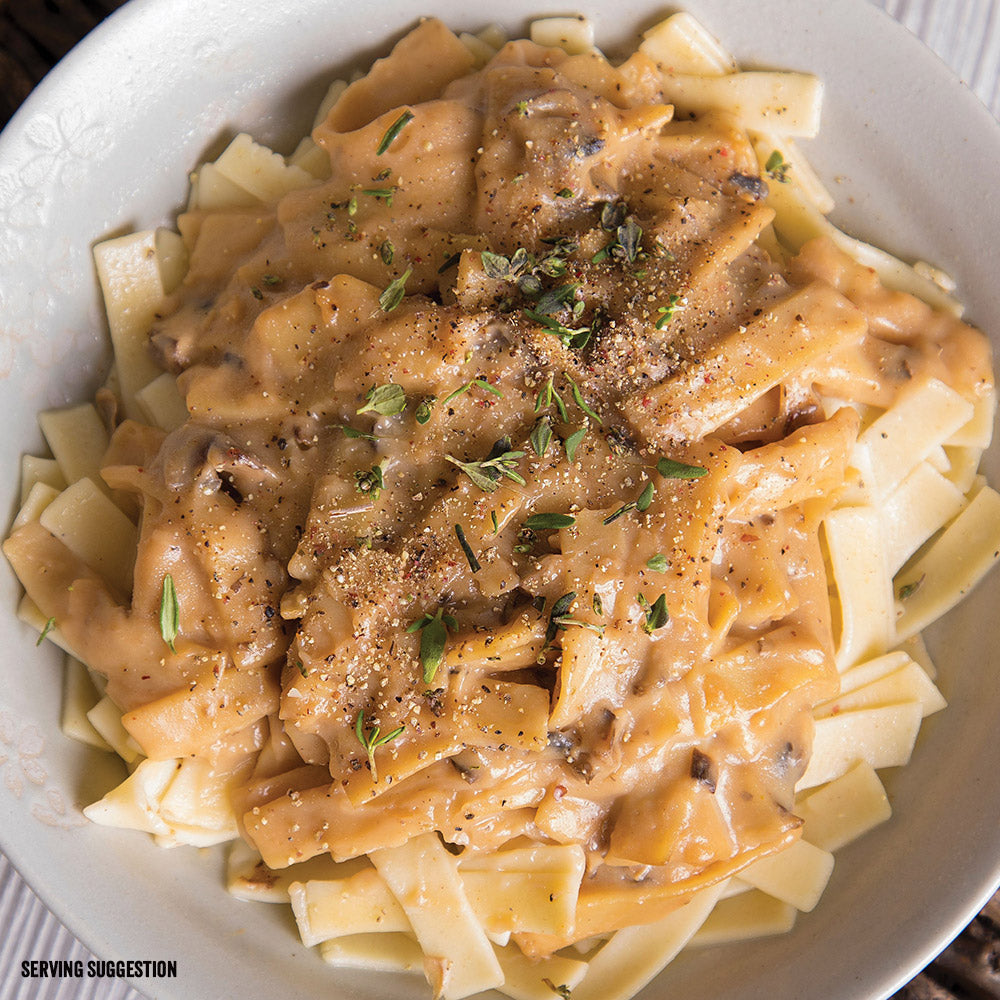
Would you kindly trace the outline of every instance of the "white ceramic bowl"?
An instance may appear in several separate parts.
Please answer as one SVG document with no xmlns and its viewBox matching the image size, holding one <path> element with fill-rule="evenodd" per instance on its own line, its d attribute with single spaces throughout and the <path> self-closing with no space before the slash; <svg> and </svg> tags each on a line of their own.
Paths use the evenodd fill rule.
<svg viewBox="0 0 1000 1000">
<path fill-rule="evenodd" d="M 511 30 L 522 30 L 529 15 L 554 12 L 532 0 L 515 0 L 474 13 L 461 0 L 401 0 L 363 7 L 347 0 L 134 0 L 83 43 L 38 89 L 0 138 L 0 453 L 0 509 L 14 512 L 19 455 L 42 445 L 34 417 L 39 408 L 85 399 L 95 387 L 106 358 L 90 246 L 101 237 L 170 220 L 185 198 L 187 170 L 241 128 L 287 151 L 304 130 L 327 81 L 353 64 L 366 64 L 422 14 L 435 13 L 457 28 L 475 30 L 498 16 Z M 997 619 L 1000 575 L 995 575 L 929 636 L 949 708 L 926 722 L 911 766 L 889 777 L 894 819 L 842 853 L 822 904 L 785 937 L 683 954 L 642 996 L 691 1000 L 865 1000 L 887 996 L 926 963 L 971 918 L 1000 881 L 1000 632 Z M 0 846 L 48 904 L 99 956 L 177 959 L 179 979 L 137 985 L 161 998 L 410 998 L 430 995 L 412 978 L 332 973 L 298 943 L 287 907 L 244 904 L 226 896 L 218 853 L 157 849 L 145 836 L 86 825 L 77 811 L 108 782 L 97 756 L 64 739 L 58 731 L 60 657 L 13 618 L 18 586 L 5 564 L 0 577 Z M 1000 160 L 1000 129 L 981 106 L 920 43 L 863 0 L 692 0 L 687 4 L 746 64 L 810 70 L 827 81 L 823 133 L 808 155 L 835 189 L 844 228 L 909 258 L 923 257 L 955 275 L 974 322 L 1000 332 L 1000 284 L 993 273 L 1000 209 L 995 170 Z M 604 49 L 622 50 L 665 11 L 653 0 L 575 0 L 562 8 L 592 14 Z M 995 452 L 989 464 L 994 484 L 1000 480 Z"/>
</svg>

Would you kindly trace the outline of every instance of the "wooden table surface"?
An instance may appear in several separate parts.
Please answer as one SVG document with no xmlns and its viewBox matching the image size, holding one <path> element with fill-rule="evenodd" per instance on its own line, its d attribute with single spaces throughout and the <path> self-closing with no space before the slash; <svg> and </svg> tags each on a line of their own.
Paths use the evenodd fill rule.
<svg viewBox="0 0 1000 1000">
<path fill-rule="evenodd" d="M 0 128 L 6 123 L 45 73 L 81 38 L 125 1 L 121 0 L 0 0 Z M 20 981 L 20 988 L 13 980 L 28 941 L 31 954 L 87 961 L 91 954 L 66 930 L 25 885 L 6 859 L 0 854 L 0 997 L 15 1000 L 141 1000 L 140 994 L 125 985 L 97 987 L 84 981 Z M 1000 0 L 872 0 L 933 48 L 978 94 L 994 115 L 1000 117 Z M 1000 891 L 966 929 L 929 967 L 895 995 L 894 1000 L 1000 1000 Z"/>
</svg>

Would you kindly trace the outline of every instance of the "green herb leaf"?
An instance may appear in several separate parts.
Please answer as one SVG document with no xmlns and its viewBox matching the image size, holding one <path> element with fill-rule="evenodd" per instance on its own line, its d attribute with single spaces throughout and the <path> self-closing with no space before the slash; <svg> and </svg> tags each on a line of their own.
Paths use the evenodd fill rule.
<svg viewBox="0 0 1000 1000">
<path fill-rule="evenodd" d="M 540 458 L 544 456 L 551 442 L 552 438 L 551 420 L 546 416 L 537 421 L 528 439 L 536 453 Z"/>
<path fill-rule="evenodd" d="M 538 300 L 536 307 L 536 312 L 544 316 L 551 316 L 569 303 L 574 301 L 576 292 L 580 287 L 579 281 L 554 287 L 543 294 Z"/>
<path fill-rule="evenodd" d="M 384 264 L 391 265 L 394 259 L 395 249 L 393 243 L 387 239 L 380 246 L 379 250 L 380 256 Z"/>
<path fill-rule="evenodd" d="M 364 711 L 359 711 L 355 726 L 355 733 L 357 738 L 366 751 L 372 776 L 372 780 L 377 783 L 378 778 L 375 760 L 375 751 L 379 748 L 394 740 L 403 733 L 404 727 L 400 726 L 383 736 L 378 725 L 367 731 L 364 722 Z"/>
<path fill-rule="evenodd" d="M 556 193 L 556 197 L 568 199 L 573 197 L 573 191 L 569 188 L 564 188 L 557 192 Z"/>
<path fill-rule="evenodd" d="M 361 193 L 365 195 L 373 197 L 386 203 L 387 207 L 392 207 L 394 195 L 396 191 L 395 187 L 387 188 L 372 188 L 362 189 Z"/>
<path fill-rule="evenodd" d="M 346 425 L 338 425 L 346 437 L 352 439 L 362 439 L 374 442 L 378 442 L 378 437 L 373 434 L 358 430 Z"/>
<path fill-rule="evenodd" d="M 629 511 L 634 510 L 645 511 L 651 503 L 655 492 L 655 487 L 651 480 L 643 490 L 635 501 L 625 503 L 602 521 L 603 525 L 607 526 Z"/>
<path fill-rule="evenodd" d="M 900 600 L 905 601 L 915 593 L 920 587 L 924 581 L 924 575 L 921 575 L 918 579 L 911 581 L 900 588 L 898 594 Z"/>
<path fill-rule="evenodd" d="M 297 658 L 294 664 L 304 678 L 308 676 L 308 672 L 302 660 Z"/>
<path fill-rule="evenodd" d="M 488 251 L 482 251 L 481 258 L 484 271 L 488 277 L 498 280 L 505 280 L 511 276 L 511 262 L 507 257 Z"/>
<path fill-rule="evenodd" d="M 389 313 L 399 306 L 405 296 L 405 285 L 413 269 L 411 265 L 404 273 L 392 281 L 379 297 L 379 304 L 383 312 Z"/>
<path fill-rule="evenodd" d="M 40 646 L 55 625 L 55 617 L 49 617 L 46 622 L 36 642 L 36 647 Z"/>
<path fill-rule="evenodd" d="M 481 569 L 481 565 L 478 560 L 467 540 L 464 530 L 460 524 L 455 524 L 455 531 L 460 545 L 466 557 L 473 575 Z"/>
<path fill-rule="evenodd" d="M 436 402 L 436 397 L 432 396 L 427 396 L 418 405 L 415 412 L 415 418 L 418 424 L 424 425 L 430 420 L 433 407 Z"/>
<path fill-rule="evenodd" d="M 406 631 L 411 634 L 420 630 L 421 635 L 420 648 L 420 657 L 423 670 L 423 680 L 425 684 L 431 684 L 443 658 L 448 629 L 455 631 L 458 627 L 454 617 L 444 613 L 444 608 L 439 608 L 435 615 L 427 614 L 411 624 Z"/>
<path fill-rule="evenodd" d="M 382 491 L 385 487 L 382 464 L 378 464 L 367 470 L 360 470 L 353 472 L 356 480 L 356 488 L 358 492 L 370 497 L 374 501 L 378 500 Z"/>
<path fill-rule="evenodd" d="M 616 232 L 617 238 L 617 247 L 620 251 L 620 255 L 629 263 L 634 262 L 640 253 L 643 231 L 633 218 L 628 218 L 623 225 L 619 226 Z M 615 255 L 615 248 L 612 248 L 611 254 Z"/>
<path fill-rule="evenodd" d="M 378 145 L 376 151 L 376 155 L 380 156 L 384 154 L 398 136 L 401 131 L 414 117 L 413 113 L 408 110 L 402 113 L 385 132 Z"/>
<path fill-rule="evenodd" d="M 553 376 L 550 375 L 546 385 L 539 391 L 535 405 L 534 412 L 539 413 L 544 407 L 555 404 L 561 419 L 565 422 L 568 418 L 568 413 L 564 402 L 554 388 L 553 380 Z"/>
<path fill-rule="evenodd" d="M 557 599 L 551 611 L 544 644 L 549 645 L 555 638 L 558 633 L 570 626 L 585 628 L 600 635 L 604 634 L 605 626 L 592 623 L 570 617 L 568 613 L 577 596 L 575 592 L 570 592 Z"/>
<path fill-rule="evenodd" d="M 649 558 L 646 563 L 647 568 L 654 572 L 663 573 L 667 571 L 668 566 L 666 558 L 662 553 L 657 553 Z"/>
<path fill-rule="evenodd" d="M 366 412 L 373 411 L 385 416 L 397 415 L 405 409 L 406 405 L 405 390 L 398 384 L 392 382 L 370 389 L 366 395 L 366 403 L 355 412 L 359 414 Z"/>
<path fill-rule="evenodd" d="M 179 603 L 174 581 L 171 574 L 166 574 L 163 579 L 160 612 L 160 622 L 161 636 L 172 652 L 176 652 L 174 643 L 178 634 L 179 624 Z"/>
<path fill-rule="evenodd" d="M 603 616 L 603 604 L 600 595 L 595 591 L 592 598 L 592 607 L 596 615 Z"/>
<path fill-rule="evenodd" d="M 490 514 L 493 530 L 494 535 L 498 535 L 500 530 L 497 517 L 495 510 L 491 510 Z"/>
<path fill-rule="evenodd" d="M 446 404 L 455 398 L 462 395 L 475 387 L 488 391 L 494 395 L 503 398 L 503 393 L 500 389 L 481 377 L 477 377 L 450 393 L 441 403 Z"/>
<path fill-rule="evenodd" d="M 524 527 L 533 531 L 552 530 L 570 527 L 576 523 L 576 518 L 572 515 L 557 513 L 540 513 L 529 516 L 524 522 Z"/>
<path fill-rule="evenodd" d="M 582 350 L 590 340 L 592 332 L 590 325 L 576 328 L 567 327 L 552 317 L 541 313 L 536 310 L 525 309 L 524 315 L 542 327 L 543 332 L 557 336 L 567 348 L 575 350 Z"/>
<path fill-rule="evenodd" d="M 666 593 L 660 595 L 651 606 L 644 595 L 640 593 L 636 598 L 637 602 L 645 613 L 646 620 L 642 627 L 648 634 L 665 625 L 669 619 L 669 615 L 666 606 Z"/>
<path fill-rule="evenodd" d="M 765 171 L 769 177 L 781 183 L 788 183 L 789 181 L 787 174 L 791 168 L 791 164 L 785 161 L 782 153 L 778 150 L 774 150 L 768 158 L 765 164 Z"/>
<path fill-rule="evenodd" d="M 658 459 L 656 468 L 660 475 L 666 478 L 689 480 L 700 478 L 708 474 L 708 470 L 704 467 L 691 465 L 665 457 Z"/>
<path fill-rule="evenodd" d="M 480 488 L 486 492 L 493 493 L 499 488 L 500 480 L 505 477 L 521 485 L 525 485 L 525 481 L 521 475 L 514 471 L 520 459 L 524 457 L 525 452 L 510 450 L 510 439 L 505 437 L 496 442 L 487 458 L 479 462 L 464 462 L 455 458 L 449 454 L 444 458 L 458 467 Z"/>
<path fill-rule="evenodd" d="M 581 391 L 575 382 L 569 376 L 565 376 L 571 387 L 571 390 L 574 400 L 580 409 L 587 415 L 596 420 L 599 425 L 603 424 L 602 419 L 587 404 L 582 395 Z"/>
<path fill-rule="evenodd" d="M 643 490 L 636 502 L 636 509 L 641 512 L 647 510 L 651 503 L 655 494 L 655 487 L 653 482 L 649 481 Z"/>
<path fill-rule="evenodd" d="M 656 328 L 662 330 L 673 318 L 676 313 L 682 311 L 685 307 L 681 304 L 682 300 L 682 296 L 676 293 L 670 293 L 668 301 L 668 305 L 658 307 L 657 311 L 660 315 L 655 324 Z"/>
<path fill-rule="evenodd" d="M 586 434 L 587 428 L 584 426 L 569 435 L 564 442 L 568 461 L 571 463 L 575 462 L 576 451 Z"/>
</svg>

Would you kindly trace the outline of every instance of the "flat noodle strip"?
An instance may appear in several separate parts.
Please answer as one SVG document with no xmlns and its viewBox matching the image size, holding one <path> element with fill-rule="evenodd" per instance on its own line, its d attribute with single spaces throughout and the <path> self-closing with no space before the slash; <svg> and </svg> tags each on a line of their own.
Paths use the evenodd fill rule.
<svg viewBox="0 0 1000 1000">
<path fill-rule="evenodd" d="M 714 431 L 778 384 L 830 352 L 834 347 L 858 341 L 867 330 L 863 318 L 847 301 L 828 288 L 816 283 L 784 299 L 748 326 L 729 333 L 700 358 L 698 365 L 688 365 L 657 388 L 632 396 L 625 406 L 630 420 L 651 444 L 665 448 L 672 442 L 698 439 Z"/>
</svg>

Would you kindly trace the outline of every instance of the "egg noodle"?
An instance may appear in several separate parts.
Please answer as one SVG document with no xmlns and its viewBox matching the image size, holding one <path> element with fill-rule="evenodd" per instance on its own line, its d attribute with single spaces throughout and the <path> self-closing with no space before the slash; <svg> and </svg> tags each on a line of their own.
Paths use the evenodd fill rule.
<svg viewBox="0 0 1000 1000">
<path fill-rule="evenodd" d="M 945 706 L 919 634 L 983 576 L 1000 550 L 1000 498 L 976 471 L 993 427 L 995 397 L 987 338 L 963 322 L 945 276 L 852 240 L 827 221 L 834 202 L 793 143 L 818 129 L 822 84 L 803 73 L 744 72 L 694 18 L 678 13 L 652 29 L 624 64 L 609 63 L 582 17 L 534 21 L 530 40 L 507 42 L 497 28 L 458 37 L 436 20 L 422 21 L 364 75 L 332 86 L 311 135 L 287 159 L 242 134 L 195 174 L 178 230 L 134 233 L 95 248 L 115 354 L 114 373 L 94 403 L 40 414 L 52 458 L 24 458 L 22 506 L 3 549 L 26 590 L 19 614 L 68 653 L 63 726 L 68 734 L 122 756 L 129 776 L 84 812 L 94 822 L 150 832 L 162 846 L 232 843 L 228 887 L 243 898 L 291 904 L 302 940 L 333 966 L 423 971 L 436 994 L 450 1000 L 494 988 L 516 998 L 629 998 L 683 947 L 779 932 L 818 902 L 840 847 L 890 817 L 878 770 L 907 763 L 923 717 Z"/>
</svg>

